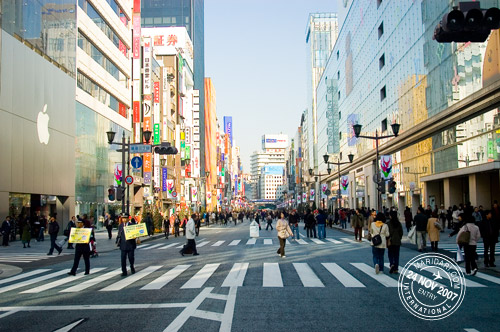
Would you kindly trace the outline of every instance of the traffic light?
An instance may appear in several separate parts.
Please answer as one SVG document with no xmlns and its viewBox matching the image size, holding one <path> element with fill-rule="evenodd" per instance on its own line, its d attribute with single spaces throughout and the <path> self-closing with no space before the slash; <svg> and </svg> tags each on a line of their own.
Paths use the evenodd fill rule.
<svg viewBox="0 0 500 332">
<path fill-rule="evenodd" d="M 174 155 L 178 153 L 178 152 L 177 148 L 173 147 L 170 143 L 166 142 L 163 142 L 160 146 L 156 146 L 155 145 L 154 152 L 161 155 Z"/>
<path fill-rule="evenodd" d="M 487 9 L 480 9 L 480 4 L 478 0 L 477 2 L 459 2 L 460 8 L 454 7 L 452 11 L 444 15 L 442 20 L 435 28 L 433 39 L 440 43 L 461 42 L 485 42 L 491 31 L 500 28 L 500 9 L 494 7 Z"/>
<path fill-rule="evenodd" d="M 110 187 L 108 190 L 108 200 L 111 201 L 115 201 L 115 189 L 114 187 Z"/>
<path fill-rule="evenodd" d="M 397 183 L 395 181 L 391 180 L 390 182 L 389 180 L 389 187 L 388 191 L 390 194 L 394 194 L 396 191 L 396 187 Z"/>
<path fill-rule="evenodd" d="M 125 188 L 120 186 L 121 187 L 117 187 L 116 194 L 116 200 L 118 201 L 122 201 L 124 198 L 124 192 Z"/>
<path fill-rule="evenodd" d="M 381 194 L 385 194 L 386 190 L 386 185 L 385 180 L 382 179 L 381 181 L 377 183 L 378 187 L 377 190 L 378 188 L 378 190 Z"/>
</svg>

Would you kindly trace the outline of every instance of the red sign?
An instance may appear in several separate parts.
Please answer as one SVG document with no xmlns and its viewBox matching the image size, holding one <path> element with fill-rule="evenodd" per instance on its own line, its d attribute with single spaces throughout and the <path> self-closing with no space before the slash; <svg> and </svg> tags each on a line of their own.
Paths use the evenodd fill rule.
<svg viewBox="0 0 500 332">
<path fill-rule="evenodd" d="M 160 93 L 160 86 L 159 81 L 155 81 L 157 82 L 154 82 L 154 103 L 159 103 L 160 101 L 160 97 L 159 99 Z"/>
<path fill-rule="evenodd" d="M 136 13 L 140 13 L 141 11 L 141 0 L 134 0 L 133 12 Z"/>
<path fill-rule="evenodd" d="M 140 14 L 134 12 L 133 17 L 133 58 L 136 59 L 140 59 L 141 47 L 140 43 L 141 41 L 141 19 Z M 139 12 L 140 10 L 140 5 L 139 7 Z"/>
<path fill-rule="evenodd" d="M 139 123 L 140 121 L 140 102 L 138 101 L 133 101 L 133 122 L 135 123 Z"/>
<path fill-rule="evenodd" d="M 133 177 L 129 175 L 125 178 L 125 183 L 129 185 L 131 185 L 133 182 Z"/>
<path fill-rule="evenodd" d="M 164 46 L 164 39 L 163 41 L 164 36 L 162 35 L 157 35 L 155 36 L 154 37 L 154 45 L 157 46 Z"/>
<path fill-rule="evenodd" d="M 178 39 L 176 35 L 172 34 L 170 34 L 169 36 L 168 34 L 167 41 L 167 46 L 175 46 L 178 41 Z"/>
</svg>

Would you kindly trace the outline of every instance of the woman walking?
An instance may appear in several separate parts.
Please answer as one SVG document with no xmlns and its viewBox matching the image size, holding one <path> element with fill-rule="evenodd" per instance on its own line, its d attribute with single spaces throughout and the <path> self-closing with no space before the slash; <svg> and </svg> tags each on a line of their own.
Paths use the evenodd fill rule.
<svg viewBox="0 0 500 332">
<path fill-rule="evenodd" d="M 277 222 L 276 228 L 278 233 L 279 243 L 280 241 L 280 247 L 277 252 L 278 255 L 281 255 L 282 258 L 285 258 L 285 248 L 286 240 L 289 236 L 293 236 L 293 234 L 290 228 L 288 223 L 284 218 L 284 214 L 285 213 L 281 212 L 280 217 Z"/>
<path fill-rule="evenodd" d="M 475 275 L 478 270 L 476 260 L 476 250 L 477 242 L 480 237 L 480 231 L 477 225 L 474 224 L 474 217 L 468 216 L 464 218 L 465 220 L 465 225 L 462 227 L 460 229 L 457 236 L 457 245 L 459 241 L 463 232 L 469 232 L 470 236 L 468 244 L 464 244 L 465 265 L 466 271 L 466 275 Z"/>
<path fill-rule="evenodd" d="M 389 236 L 388 251 L 388 256 L 390 265 L 390 269 L 389 273 L 398 273 L 399 260 L 399 256 L 402 236 L 403 236 L 403 229 L 401 224 L 398 218 L 396 211 L 390 211 L 390 220 L 388 224 L 390 237 Z"/>
<path fill-rule="evenodd" d="M 437 212 L 436 210 L 432 212 L 431 218 L 428 219 L 427 230 L 431 244 L 431 250 L 435 252 L 439 251 L 438 250 L 438 243 L 440 239 L 440 233 L 441 229 L 436 225 L 441 225 L 440 221 L 439 221 Z"/>
<path fill-rule="evenodd" d="M 390 236 L 388 226 L 384 222 L 386 218 L 383 213 L 378 213 L 375 218 L 375 222 L 371 223 L 369 231 L 371 236 L 372 242 L 372 249 L 373 261 L 376 275 L 381 271 L 383 272 L 384 264 L 384 253 L 387 246 L 386 238 Z M 380 237 L 380 243 L 377 245 L 374 244 L 375 238 L 378 234 Z"/>
</svg>

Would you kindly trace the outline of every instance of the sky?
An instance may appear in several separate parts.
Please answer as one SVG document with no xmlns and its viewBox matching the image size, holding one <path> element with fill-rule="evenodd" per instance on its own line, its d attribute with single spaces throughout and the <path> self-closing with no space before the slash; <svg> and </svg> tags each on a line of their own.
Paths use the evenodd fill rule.
<svg viewBox="0 0 500 332">
<path fill-rule="evenodd" d="M 309 13 L 328 12 L 338 12 L 338 7 L 342 7 L 337 0 L 205 0 L 205 76 L 211 78 L 216 92 L 216 104 L 219 123 L 223 126 L 223 116 L 233 116 L 233 137 L 240 149 L 244 173 L 250 173 L 250 156 L 255 151 L 261 150 L 261 139 L 263 134 L 287 134 L 291 140 L 299 127 L 302 112 L 308 107 L 306 65 L 307 67 L 306 29 Z"/>
</svg>

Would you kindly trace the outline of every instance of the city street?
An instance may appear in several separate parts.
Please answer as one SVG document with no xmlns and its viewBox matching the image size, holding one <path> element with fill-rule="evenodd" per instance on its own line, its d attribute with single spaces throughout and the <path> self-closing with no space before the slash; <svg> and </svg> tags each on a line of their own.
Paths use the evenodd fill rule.
<svg viewBox="0 0 500 332">
<path fill-rule="evenodd" d="M 61 255 L 47 258 L 48 241 L 33 244 L 31 254 L 40 253 L 40 259 L 25 263 L 20 255 L 29 253 L 18 241 L 1 250 L 1 262 L 4 272 L 11 271 L 12 275 L 0 274 L 0 331 L 19 331 L 20 326 L 28 331 L 119 331 L 306 331 L 351 331 L 362 329 L 377 331 L 497 331 L 500 321 L 497 308 L 500 304 L 500 275 L 497 270 L 481 270 L 475 277 L 467 277 L 467 289 L 463 303 L 454 314 L 444 320 L 428 321 L 415 318 L 402 305 L 397 292 L 398 279 L 386 269 L 384 274 L 376 275 L 373 268 L 371 249 L 368 241 L 356 242 L 350 233 L 327 228 L 327 238 L 322 240 L 301 237 L 300 242 L 290 238 L 286 246 L 286 258 L 281 258 L 275 253 L 279 245 L 275 230 L 262 230 L 258 239 L 249 239 L 249 224 L 246 220 L 243 224 L 202 228 L 197 241 L 199 256 L 182 256 L 177 252 L 186 239 L 171 237 L 167 240 L 160 236 L 142 243 L 135 252 L 137 273 L 122 277 L 120 273 L 120 252 L 103 232 L 97 233 L 97 243 L 100 255 L 91 259 L 90 276 L 83 276 L 83 259 L 76 276 L 67 276 L 74 256 L 66 248 Z M 400 266 L 418 254 L 414 246 L 405 243 L 401 249 Z"/>
</svg>

